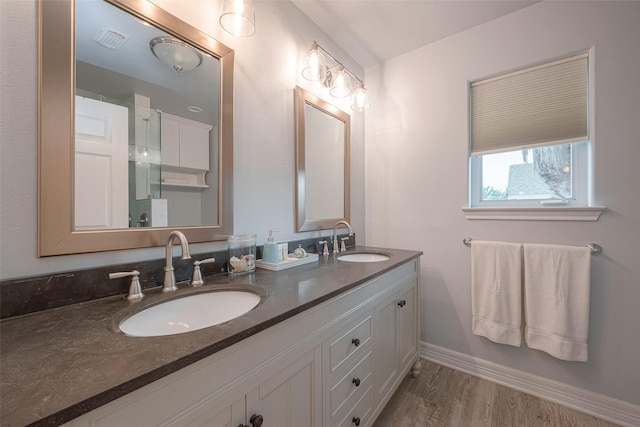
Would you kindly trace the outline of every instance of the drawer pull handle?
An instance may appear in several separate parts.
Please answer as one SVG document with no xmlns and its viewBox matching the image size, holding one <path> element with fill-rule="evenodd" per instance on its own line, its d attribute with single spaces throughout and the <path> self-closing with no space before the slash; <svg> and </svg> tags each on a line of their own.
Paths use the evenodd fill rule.
<svg viewBox="0 0 640 427">
<path fill-rule="evenodd" d="M 356 387 L 360 387 L 359 386 L 361 382 L 362 381 L 358 378 L 353 378 L 352 383 L 355 384 Z"/>
<path fill-rule="evenodd" d="M 355 424 L 356 427 L 360 425 L 360 421 L 361 421 L 359 417 L 353 417 L 352 419 L 352 423 Z"/>
<path fill-rule="evenodd" d="M 360 344 L 360 340 L 358 338 L 354 338 L 353 340 L 352 338 L 352 344 L 354 344 L 354 346 L 358 347 Z"/>
<path fill-rule="evenodd" d="M 402 308 L 403 307 L 406 305 L 406 300 L 401 300 L 399 301 L 398 301 L 397 305 Z"/>
<path fill-rule="evenodd" d="M 250 421 L 253 427 L 261 427 L 263 423 L 263 417 L 264 416 L 255 414 L 251 416 Z"/>
</svg>

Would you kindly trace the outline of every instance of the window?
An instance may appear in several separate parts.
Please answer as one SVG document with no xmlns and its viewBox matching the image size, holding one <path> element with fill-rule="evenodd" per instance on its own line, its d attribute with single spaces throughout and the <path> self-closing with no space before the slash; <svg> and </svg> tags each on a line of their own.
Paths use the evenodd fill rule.
<svg viewBox="0 0 640 427">
<path fill-rule="evenodd" d="M 471 112 L 470 207 L 517 207 L 588 206 L 589 125 L 588 118 L 588 54 L 580 55 L 471 84 Z"/>
</svg>

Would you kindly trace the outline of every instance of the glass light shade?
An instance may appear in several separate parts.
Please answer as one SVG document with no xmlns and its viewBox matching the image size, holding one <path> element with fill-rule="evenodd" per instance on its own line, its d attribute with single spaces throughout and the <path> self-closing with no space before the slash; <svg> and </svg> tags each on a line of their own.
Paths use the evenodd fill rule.
<svg viewBox="0 0 640 427">
<path fill-rule="evenodd" d="M 202 63 L 203 57 L 196 49 L 185 43 L 177 39 L 170 37 L 156 37 L 150 41 L 150 48 L 155 56 L 162 62 L 172 67 L 176 72 L 189 71 L 195 69 Z"/>
<path fill-rule="evenodd" d="M 221 15 L 219 21 L 223 29 L 233 35 L 241 37 L 248 37 L 254 34 L 255 30 L 255 12 L 253 4 L 251 0 L 224 0 L 223 2 Z"/>
<path fill-rule="evenodd" d="M 344 67 L 340 66 L 335 73 L 333 77 L 330 91 L 329 91 L 332 96 L 340 98 L 348 96 L 352 93 L 351 84 L 351 79 L 347 72 L 345 71 Z"/>
<path fill-rule="evenodd" d="M 320 51 L 317 45 L 314 45 L 307 53 L 305 57 L 305 67 L 302 72 L 302 76 L 306 79 L 312 81 L 318 81 L 322 79 L 326 67 L 325 62 L 324 55 Z"/>
<path fill-rule="evenodd" d="M 364 84 L 361 84 L 356 90 L 352 98 L 352 103 L 351 108 L 356 111 L 364 111 L 370 108 L 370 101 L 369 96 L 367 91 L 364 87 Z"/>
</svg>

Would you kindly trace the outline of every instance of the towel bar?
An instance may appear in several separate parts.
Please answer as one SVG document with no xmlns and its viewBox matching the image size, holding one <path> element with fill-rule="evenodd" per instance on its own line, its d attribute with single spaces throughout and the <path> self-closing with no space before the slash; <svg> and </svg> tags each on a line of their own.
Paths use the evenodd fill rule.
<svg viewBox="0 0 640 427">
<path fill-rule="evenodd" d="M 601 254 L 603 249 L 602 248 L 599 244 L 595 243 L 589 243 L 585 245 L 585 246 L 589 248 L 594 256 Z M 468 247 L 471 247 L 471 243 L 473 239 L 469 237 L 465 237 L 464 239 L 463 237 L 463 244 Z"/>
</svg>

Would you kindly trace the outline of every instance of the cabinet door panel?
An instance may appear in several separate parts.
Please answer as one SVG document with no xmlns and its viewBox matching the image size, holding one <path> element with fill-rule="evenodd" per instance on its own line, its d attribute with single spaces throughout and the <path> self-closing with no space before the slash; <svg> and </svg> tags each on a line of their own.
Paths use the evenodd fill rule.
<svg viewBox="0 0 640 427">
<path fill-rule="evenodd" d="M 245 399 L 244 396 L 231 405 L 221 408 L 212 408 L 205 413 L 192 420 L 187 422 L 186 418 L 192 418 L 188 416 L 182 419 L 171 422 L 172 426 L 182 425 L 192 427 L 237 427 L 240 425 L 244 425 L 246 421 L 245 412 Z"/>
<path fill-rule="evenodd" d="M 180 166 L 180 123 L 165 113 L 161 117 L 161 157 L 162 165 L 176 166 L 176 167 Z"/>
<path fill-rule="evenodd" d="M 375 319 L 375 337 L 374 364 L 375 394 L 376 402 L 380 402 L 390 391 L 390 388 L 396 378 L 398 365 L 397 356 L 398 341 L 396 312 L 398 308 L 397 303 L 398 302 L 397 293 L 393 294 L 382 299 L 376 308 Z"/>
<path fill-rule="evenodd" d="M 400 367 L 404 368 L 407 364 L 412 362 L 417 349 L 417 335 L 416 331 L 417 327 L 417 288 L 414 280 L 410 286 L 400 291 L 400 300 L 404 302 L 403 306 L 398 309 L 398 350 Z"/>
<path fill-rule="evenodd" d="M 267 380 L 247 395 L 247 421 L 254 415 L 260 415 L 264 418 L 263 427 L 281 427 L 318 426 L 315 406 L 321 405 L 317 398 L 321 396 L 321 384 L 319 380 L 319 357 L 317 360 L 314 349 Z"/>
<path fill-rule="evenodd" d="M 180 131 L 180 166 L 182 167 L 205 170 L 209 170 L 209 131 L 205 128 L 194 125 L 186 124 L 181 124 Z"/>
</svg>

